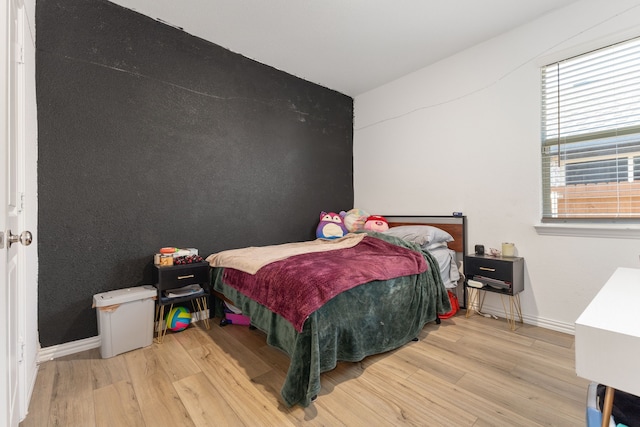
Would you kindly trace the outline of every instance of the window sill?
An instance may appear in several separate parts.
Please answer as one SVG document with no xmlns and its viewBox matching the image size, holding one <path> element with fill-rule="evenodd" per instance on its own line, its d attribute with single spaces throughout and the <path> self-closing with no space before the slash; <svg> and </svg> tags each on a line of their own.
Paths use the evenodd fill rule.
<svg viewBox="0 0 640 427">
<path fill-rule="evenodd" d="M 534 227 L 539 235 L 550 235 L 559 236 L 582 237 L 611 238 L 623 238 L 636 239 L 640 238 L 640 225 L 622 224 L 608 224 L 604 225 L 594 224 L 536 224 Z"/>
</svg>

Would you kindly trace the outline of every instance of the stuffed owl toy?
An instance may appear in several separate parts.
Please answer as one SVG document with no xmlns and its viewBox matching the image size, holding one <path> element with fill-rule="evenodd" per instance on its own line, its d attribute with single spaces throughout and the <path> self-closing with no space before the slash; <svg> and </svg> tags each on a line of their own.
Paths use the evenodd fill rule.
<svg viewBox="0 0 640 427">
<path fill-rule="evenodd" d="M 316 237 L 323 239 L 334 239 L 342 237 L 348 233 L 343 221 L 346 212 L 342 211 L 338 214 L 331 212 L 328 213 L 323 211 L 320 215 L 320 221 L 316 230 Z"/>
<path fill-rule="evenodd" d="M 374 231 L 380 232 L 388 230 L 389 228 L 387 220 L 383 217 L 374 215 L 375 216 L 369 216 L 366 221 L 364 225 L 364 229 Z"/>
</svg>

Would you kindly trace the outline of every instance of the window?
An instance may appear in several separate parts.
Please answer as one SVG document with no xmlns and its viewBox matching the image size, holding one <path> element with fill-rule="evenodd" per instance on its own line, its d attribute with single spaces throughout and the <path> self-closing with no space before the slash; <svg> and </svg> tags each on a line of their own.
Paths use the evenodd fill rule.
<svg viewBox="0 0 640 427">
<path fill-rule="evenodd" d="M 542 67 L 542 147 L 543 221 L 563 220 L 640 219 L 640 37 Z"/>
<path fill-rule="evenodd" d="M 628 163 L 627 159 L 610 159 L 589 161 L 585 162 L 567 163 L 565 166 L 565 185 L 572 185 L 601 183 L 616 182 L 616 183 L 623 182 L 628 180 Z"/>
</svg>

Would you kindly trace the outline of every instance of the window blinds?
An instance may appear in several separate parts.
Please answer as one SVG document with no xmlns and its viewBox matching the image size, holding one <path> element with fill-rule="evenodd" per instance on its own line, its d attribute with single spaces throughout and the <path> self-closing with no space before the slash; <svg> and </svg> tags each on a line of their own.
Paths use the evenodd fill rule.
<svg viewBox="0 0 640 427">
<path fill-rule="evenodd" d="M 640 219 L 640 37 L 542 67 L 542 149 L 543 221 L 572 219 L 585 220 L 632 218 Z"/>
</svg>

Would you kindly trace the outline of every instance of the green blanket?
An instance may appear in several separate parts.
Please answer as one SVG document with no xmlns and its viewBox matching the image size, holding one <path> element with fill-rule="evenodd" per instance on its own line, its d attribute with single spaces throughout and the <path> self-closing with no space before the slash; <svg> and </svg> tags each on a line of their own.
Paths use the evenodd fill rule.
<svg viewBox="0 0 640 427">
<path fill-rule="evenodd" d="M 351 289 L 336 296 L 315 312 L 305 321 L 302 332 L 298 333 L 291 323 L 222 282 L 222 268 L 212 268 L 212 288 L 227 297 L 250 318 L 252 325 L 266 333 L 268 344 L 284 351 L 291 357 L 291 363 L 280 394 L 286 404 L 308 406 L 313 398 L 320 392 L 320 374 L 334 368 L 338 361 L 359 361 L 369 355 L 385 352 L 399 347 L 416 337 L 425 324 L 436 319 L 438 315 L 452 310 L 446 290 L 440 277 L 439 268 L 434 258 L 416 245 L 395 237 L 373 232 L 367 232 L 372 236 L 421 252 L 429 265 L 428 271 L 417 275 L 401 277 L 385 281 L 374 281 Z M 221 305 L 216 303 L 216 315 L 221 316 Z"/>
</svg>

